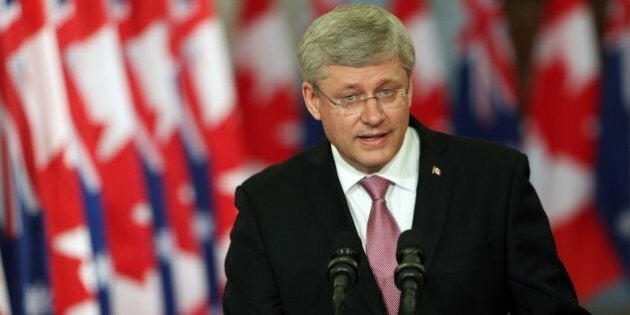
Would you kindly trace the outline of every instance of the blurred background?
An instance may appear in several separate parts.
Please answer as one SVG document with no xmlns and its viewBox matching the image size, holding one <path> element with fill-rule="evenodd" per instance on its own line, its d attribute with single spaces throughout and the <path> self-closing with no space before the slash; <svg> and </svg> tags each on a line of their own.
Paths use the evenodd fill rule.
<svg viewBox="0 0 630 315">
<path fill-rule="evenodd" d="M 630 4 L 630 0 L 392 0 L 386 1 L 294 0 L 0 0 L 0 283 L 0 314 L 221 314 L 220 297 L 224 282 L 223 261 L 234 216 L 233 195 L 235 187 L 251 174 L 322 140 L 320 124 L 309 118 L 302 104 L 295 48 L 304 30 L 315 17 L 341 4 L 370 2 L 388 8 L 406 24 L 416 45 L 417 64 L 414 73 L 412 113 L 429 127 L 445 132 L 489 139 L 524 151 L 530 159 L 532 181 L 549 216 L 558 251 L 571 276 L 582 304 L 595 314 L 630 314 Z"/>
</svg>

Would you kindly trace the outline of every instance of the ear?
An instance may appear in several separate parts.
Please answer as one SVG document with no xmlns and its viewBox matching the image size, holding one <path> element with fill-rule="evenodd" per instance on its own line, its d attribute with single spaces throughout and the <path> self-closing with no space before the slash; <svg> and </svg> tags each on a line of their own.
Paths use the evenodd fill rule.
<svg viewBox="0 0 630 315">
<path fill-rule="evenodd" d="M 315 88 L 311 83 L 307 82 L 302 82 L 302 93 L 305 104 L 307 109 L 314 119 L 321 120 L 320 108 L 319 107 L 320 105 Z"/>
</svg>

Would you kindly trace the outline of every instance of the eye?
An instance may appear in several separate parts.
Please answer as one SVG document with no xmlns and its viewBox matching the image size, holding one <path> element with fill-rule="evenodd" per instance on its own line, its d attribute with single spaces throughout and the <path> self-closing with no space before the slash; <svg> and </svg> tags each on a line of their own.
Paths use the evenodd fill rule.
<svg viewBox="0 0 630 315">
<path fill-rule="evenodd" d="M 345 103 L 351 103 L 357 101 L 359 98 L 359 96 L 355 94 L 351 94 L 344 96 L 339 100 Z"/>
<path fill-rule="evenodd" d="M 377 92 L 377 97 L 388 97 L 393 95 L 396 91 L 395 89 L 383 89 Z"/>
</svg>

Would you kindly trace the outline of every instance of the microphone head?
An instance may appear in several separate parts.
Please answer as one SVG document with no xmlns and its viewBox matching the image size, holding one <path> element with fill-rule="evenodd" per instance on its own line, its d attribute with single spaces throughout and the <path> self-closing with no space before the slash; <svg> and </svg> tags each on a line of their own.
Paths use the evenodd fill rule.
<svg viewBox="0 0 630 315">
<path fill-rule="evenodd" d="M 361 247 L 359 239 L 353 231 L 345 231 L 336 235 L 334 239 L 331 254 L 331 259 L 328 265 L 328 274 L 330 283 L 333 284 L 338 275 L 342 274 L 348 277 L 349 287 L 353 287 L 356 283 L 358 275 L 358 255 Z"/>
<path fill-rule="evenodd" d="M 360 251 L 361 246 L 358 238 L 354 232 L 349 230 L 338 233 L 334 238 L 332 247 L 331 256 L 334 257 L 340 255 L 349 255 L 356 259 L 356 257 Z"/>
<path fill-rule="evenodd" d="M 425 257 L 422 247 L 422 236 L 419 230 L 410 229 L 403 232 L 399 237 L 397 245 L 397 252 L 396 250 L 397 261 L 400 263 L 403 257 L 406 253 L 412 253 L 417 254 L 423 264 Z"/>
<path fill-rule="evenodd" d="M 401 298 L 401 306 L 404 309 L 411 309 L 415 310 L 415 302 L 418 295 L 425 283 L 426 275 L 424 264 L 425 257 L 422 247 L 422 238 L 421 233 L 417 230 L 407 230 L 401 234 L 398 241 L 396 258 L 399 263 L 395 270 L 395 285 L 406 295 L 411 294 L 408 292 L 414 292 L 411 297 Z M 404 314 L 411 314 L 409 311 Z"/>
</svg>

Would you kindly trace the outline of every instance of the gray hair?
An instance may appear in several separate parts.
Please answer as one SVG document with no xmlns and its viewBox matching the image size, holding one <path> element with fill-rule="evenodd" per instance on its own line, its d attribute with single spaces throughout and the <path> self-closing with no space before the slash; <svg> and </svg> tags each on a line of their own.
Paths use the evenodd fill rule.
<svg viewBox="0 0 630 315">
<path fill-rule="evenodd" d="M 298 46 L 298 59 L 303 80 L 313 83 L 324 77 L 323 67 L 329 65 L 337 65 L 359 67 L 372 63 L 398 57 L 408 75 L 411 75 L 415 62 L 415 52 L 413 43 L 408 32 L 400 20 L 384 9 L 375 5 L 359 4 L 340 7 L 317 18 L 305 32 Z"/>
</svg>

